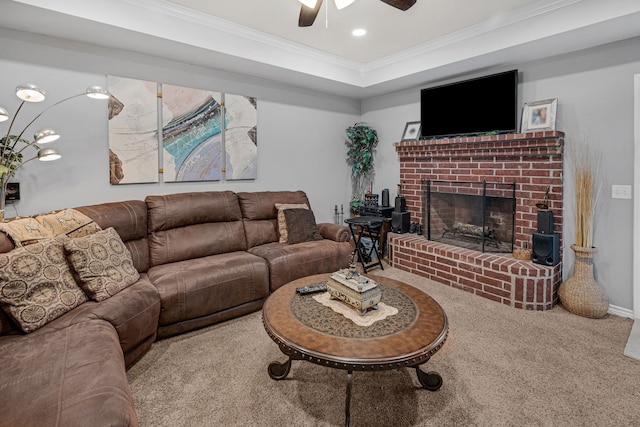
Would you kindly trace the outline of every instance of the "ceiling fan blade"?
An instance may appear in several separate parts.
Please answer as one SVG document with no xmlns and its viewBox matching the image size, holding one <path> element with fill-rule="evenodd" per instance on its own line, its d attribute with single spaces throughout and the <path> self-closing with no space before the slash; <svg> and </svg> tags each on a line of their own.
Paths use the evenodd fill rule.
<svg viewBox="0 0 640 427">
<path fill-rule="evenodd" d="M 299 27 L 306 27 L 311 26 L 314 22 L 317 16 L 323 1 L 322 0 L 318 0 L 316 5 L 313 9 L 304 5 L 301 5 L 301 9 L 299 17 Z"/>
<path fill-rule="evenodd" d="M 387 4 L 391 6 L 395 7 L 401 10 L 406 11 L 416 3 L 416 0 L 380 0 Z"/>
</svg>

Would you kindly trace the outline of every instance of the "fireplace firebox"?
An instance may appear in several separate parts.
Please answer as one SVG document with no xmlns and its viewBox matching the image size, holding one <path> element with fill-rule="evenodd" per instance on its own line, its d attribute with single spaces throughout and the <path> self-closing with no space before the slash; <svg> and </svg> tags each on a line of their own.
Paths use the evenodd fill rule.
<svg viewBox="0 0 640 427">
<path fill-rule="evenodd" d="M 423 223 L 426 227 L 425 237 L 429 240 L 483 252 L 504 253 L 512 253 L 514 245 L 514 239 L 516 196 L 516 183 L 504 183 L 481 181 L 448 181 L 425 179 L 423 183 L 423 215 Z"/>
</svg>

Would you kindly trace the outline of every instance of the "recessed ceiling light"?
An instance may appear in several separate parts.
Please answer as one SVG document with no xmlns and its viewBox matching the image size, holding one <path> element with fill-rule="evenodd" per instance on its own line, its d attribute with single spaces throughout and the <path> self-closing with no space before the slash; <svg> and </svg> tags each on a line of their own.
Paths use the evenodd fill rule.
<svg viewBox="0 0 640 427">
<path fill-rule="evenodd" d="M 352 31 L 352 35 L 356 37 L 361 37 L 365 35 L 366 35 L 367 31 L 366 30 L 362 28 L 359 28 Z"/>
</svg>

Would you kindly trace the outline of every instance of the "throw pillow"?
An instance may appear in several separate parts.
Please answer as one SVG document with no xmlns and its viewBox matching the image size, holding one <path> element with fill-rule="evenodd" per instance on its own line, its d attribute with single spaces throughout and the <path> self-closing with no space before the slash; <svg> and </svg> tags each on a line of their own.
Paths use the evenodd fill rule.
<svg viewBox="0 0 640 427">
<path fill-rule="evenodd" d="M 314 215 L 311 210 L 302 208 L 303 209 L 287 209 L 283 212 L 286 220 L 288 237 L 288 243 L 292 244 L 316 240 L 322 240 L 322 237 L 318 231 Z"/>
<path fill-rule="evenodd" d="M 98 302 L 109 298 L 139 280 L 139 273 L 135 268 L 129 251 L 114 228 L 111 227 L 91 235 L 70 239 L 65 242 L 65 250 L 79 280 L 80 286 L 90 298 Z"/>
<path fill-rule="evenodd" d="M 25 218 L 19 218 L 4 222 L 0 222 L 0 230 L 10 238 L 16 247 L 18 247 L 34 243 L 49 238 L 54 237 L 45 226 L 34 217 L 27 217 Z"/>
<path fill-rule="evenodd" d="M 0 254 L 0 304 L 7 314 L 12 317 L 25 333 L 32 332 L 81 304 L 87 301 L 87 297 L 75 282 L 64 253 L 64 240 L 68 239 L 65 235 L 55 238 L 47 239 Z"/>
<path fill-rule="evenodd" d="M 66 235 L 70 237 L 77 237 L 94 233 L 102 229 L 93 220 L 75 209 L 65 209 L 63 210 L 50 212 L 45 214 L 40 214 L 28 217 L 17 218 L 4 222 L 0 222 L 0 231 L 8 235 L 16 247 L 24 246 L 45 239 L 52 238 L 58 235 Z"/>
<path fill-rule="evenodd" d="M 276 203 L 275 206 L 278 211 L 277 217 L 278 221 L 278 228 L 280 236 L 279 243 L 287 243 L 288 241 L 287 229 L 284 211 L 288 209 L 309 209 L 308 204 L 284 204 Z"/>
<path fill-rule="evenodd" d="M 64 234 L 71 238 L 84 236 L 95 233 L 101 230 L 101 227 L 90 218 L 75 209 L 63 209 L 63 210 L 37 216 L 36 219 L 51 231 L 52 235 L 57 235 Z"/>
</svg>

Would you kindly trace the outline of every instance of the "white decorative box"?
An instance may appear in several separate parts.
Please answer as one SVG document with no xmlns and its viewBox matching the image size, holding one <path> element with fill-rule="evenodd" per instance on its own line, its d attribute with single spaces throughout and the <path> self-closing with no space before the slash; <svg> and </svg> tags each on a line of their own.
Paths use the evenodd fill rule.
<svg viewBox="0 0 640 427">
<path fill-rule="evenodd" d="M 333 299 L 338 299 L 359 310 L 361 314 L 365 314 L 367 310 L 376 308 L 381 299 L 381 290 L 377 282 L 360 275 L 356 272 L 347 269 L 343 269 L 331 274 L 327 282 L 327 290 Z"/>
</svg>

